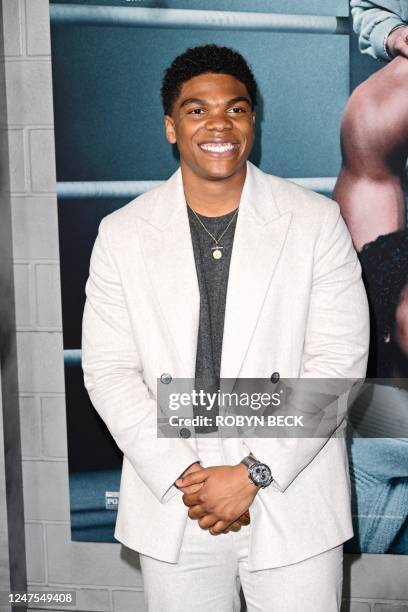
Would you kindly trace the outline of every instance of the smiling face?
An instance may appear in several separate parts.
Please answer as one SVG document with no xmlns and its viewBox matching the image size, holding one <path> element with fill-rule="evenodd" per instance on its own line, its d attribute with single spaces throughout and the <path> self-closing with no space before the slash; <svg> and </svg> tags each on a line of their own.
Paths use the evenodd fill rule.
<svg viewBox="0 0 408 612">
<path fill-rule="evenodd" d="M 165 115 L 166 135 L 169 142 L 177 145 L 180 155 L 180 163 L 183 171 L 191 172 L 198 177 L 210 180 L 226 179 L 240 172 L 245 173 L 245 163 L 251 151 L 254 139 L 255 114 L 251 107 L 251 101 L 245 85 L 234 77 L 226 74 L 204 73 L 191 79 L 183 84 L 179 96 L 174 103 L 171 116 Z"/>
</svg>

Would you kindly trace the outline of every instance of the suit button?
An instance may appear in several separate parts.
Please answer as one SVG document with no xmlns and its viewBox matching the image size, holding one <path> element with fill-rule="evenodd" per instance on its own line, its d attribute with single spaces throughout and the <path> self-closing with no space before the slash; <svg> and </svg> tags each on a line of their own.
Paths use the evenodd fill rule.
<svg viewBox="0 0 408 612">
<path fill-rule="evenodd" d="M 270 378 L 271 382 L 275 384 L 280 380 L 280 376 L 279 372 L 273 372 Z"/>
<path fill-rule="evenodd" d="M 182 428 L 179 433 L 179 436 L 183 438 L 189 438 L 191 435 L 191 431 L 187 428 Z"/>
<path fill-rule="evenodd" d="M 163 384 L 167 384 L 171 383 L 172 379 L 172 377 L 170 373 L 164 373 L 160 376 L 160 380 Z"/>
</svg>

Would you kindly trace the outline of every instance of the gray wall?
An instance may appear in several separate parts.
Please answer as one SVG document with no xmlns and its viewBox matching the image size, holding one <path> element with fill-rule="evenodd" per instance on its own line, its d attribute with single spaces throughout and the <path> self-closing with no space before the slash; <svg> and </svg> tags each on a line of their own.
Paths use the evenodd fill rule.
<svg viewBox="0 0 408 612">
<path fill-rule="evenodd" d="M 11 182 L 10 171 L 9 142 L 12 137 L 7 120 L 8 114 L 5 83 L 7 65 L 4 52 L 10 50 L 5 43 L 2 27 L 0 29 L 0 152 L 1 157 L 0 170 L 0 347 L 0 431 L 5 435 L 0 435 L 0 498 L 2 502 L 0 508 L 0 584 L 2 589 L 21 590 L 26 589 L 26 576 L 23 492 L 17 365 L 16 324 L 14 294 L 14 285 L 10 186 Z M 0 610 L 4 611 L 7 598 L 0 597 Z M 0 3 L 0 15 L 3 9 Z"/>
<path fill-rule="evenodd" d="M 120 612 L 142 612 L 144 608 L 141 576 L 136 554 L 117 544 L 96 544 L 70 541 L 68 478 L 65 417 L 57 208 L 55 189 L 55 163 L 48 0 L 2 0 L 4 13 L 7 114 L 7 136 L 11 198 L 13 262 L 16 310 L 16 334 L 18 365 L 18 387 L 21 434 L 27 574 L 30 588 L 71 587 L 77 591 L 77 610 L 114 610 Z M 377 555 L 346 558 L 345 600 L 351 603 L 344 608 L 353 612 L 408 612 L 408 558 Z M 2 477 L 0 460 L 0 486 Z"/>
</svg>

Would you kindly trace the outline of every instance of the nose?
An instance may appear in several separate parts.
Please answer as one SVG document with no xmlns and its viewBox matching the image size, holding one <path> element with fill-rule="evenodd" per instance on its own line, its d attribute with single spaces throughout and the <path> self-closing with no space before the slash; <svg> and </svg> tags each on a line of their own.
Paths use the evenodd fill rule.
<svg viewBox="0 0 408 612">
<path fill-rule="evenodd" d="M 232 129 L 233 125 L 231 119 L 222 112 L 218 113 L 214 113 L 207 118 L 206 124 L 206 128 L 211 131 L 223 131 Z"/>
</svg>

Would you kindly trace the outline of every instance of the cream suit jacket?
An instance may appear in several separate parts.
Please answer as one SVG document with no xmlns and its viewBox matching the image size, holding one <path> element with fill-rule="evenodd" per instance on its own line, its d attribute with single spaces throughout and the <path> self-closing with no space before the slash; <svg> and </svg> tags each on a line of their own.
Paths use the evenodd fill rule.
<svg viewBox="0 0 408 612">
<path fill-rule="evenodd" d="M 182 493 L 172 484 L 187 467 L 199 459 L 195 438 L 157 438 L 157 380 L 164 373 L 176 378 L 194 378 L 199 315 L 199 291 L 181 172 L 179 168 L 170 179 L 102 219 L 92 253 L 83 318 L 82 359 L 85 386 L 92 402 L 124 455 L 115 538 L 131 549 L 167 562 L 177 563 L 188 511 L 182 500 Z M 275 371 L 285 378 L 365 377 L 369 337 L 369 319 L 367 301 L 361 278 L 361 268 L 336 202 L 282 179 L 265 173 L 247 161 L 247 172 L 239 209 L 229 273 L 221 367 L 221 378 L 269 378 Z M 260 490 L 251 506 L 249 565 L 250 571 L 292 564 L 336 546 L 352 536 L 348 464 L 344 438 L 331 436 L 325 439 L 267 438 L 229 438 L 221 440 L 225 464 L 237 464 L 249 451 L 270 466 L 276 485 Z"/>
</svg>

